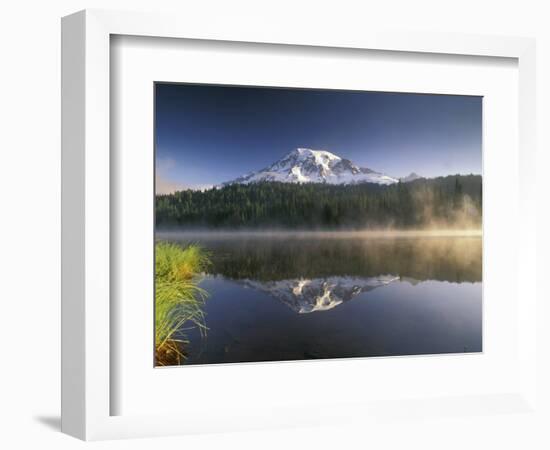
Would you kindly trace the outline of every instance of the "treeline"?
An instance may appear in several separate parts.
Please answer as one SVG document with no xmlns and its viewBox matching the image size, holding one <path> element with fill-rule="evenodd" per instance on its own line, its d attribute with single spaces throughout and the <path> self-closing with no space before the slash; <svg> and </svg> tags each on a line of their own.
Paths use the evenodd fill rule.
<svg viewBox="0 0 550 450">
<path fill-rule="evenodd" d="M 163 228 L 197 228 L 201 227 L 242 228 L 271 227 L 313 229 L 356 229 L 385 227 L 412 228 L 429 226 L 444 227 L 473 227 L 481 225 L 482 205 L 482 177 L 477 175 L 457 175 L 430 179 L 420 179 L 407 183 L 399 183 L 388 186 L 366 183 L 353 185 L 299 184 L 268 182 L 249 184 L 236 184 L 204 191 L 187 190 L 156 197 L 156 225 Z"/>
</svg>

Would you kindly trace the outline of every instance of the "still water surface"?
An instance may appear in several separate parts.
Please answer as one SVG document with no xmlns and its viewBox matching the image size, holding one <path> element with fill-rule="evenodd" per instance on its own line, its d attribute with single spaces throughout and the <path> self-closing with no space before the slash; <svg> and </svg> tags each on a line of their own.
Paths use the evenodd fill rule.
<svg viewBox="0 0 550 450">
<path fill-rule="evenodd" d="M 482 351 L 482 241 L 480 237 L 361 237 L 346 234 L 312 235 L 214 234 L 160 233 L 159 238 L 185 245 L 194 241 L 212 252 L 213 266 L 199 284 L 211 294 L 205 305 L 207 333 L 204 337 L 196 330 L 186 331 L 189 340 L 187 364 L 196 364 L 424 354 L 478 352 Z"/>
</svg>

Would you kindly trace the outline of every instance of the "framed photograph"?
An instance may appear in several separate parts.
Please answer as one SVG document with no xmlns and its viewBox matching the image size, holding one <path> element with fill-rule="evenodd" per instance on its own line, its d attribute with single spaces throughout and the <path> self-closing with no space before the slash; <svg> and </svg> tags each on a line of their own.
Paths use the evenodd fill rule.
<svg viewBox="0 0 550 450">
<path fill-rule="evenodd" d="M 155 346 L 157 366 L 482 352 L 482 97 L 478 96 L 187 84 L 155 83 Z"/>
<path fill-rule="evenodd" d="M 475 415 L 492 413 L 503 407 L 518 413 L 530 411 L 536 396 L 536 290 L 528 280 L 534 271 L 536 242 L 533 185 L 529 176 L 534 166 L 534 41 L 521 38 L 375 31 L 330 33 L 316 29 L 281 31 L 271 26 L 221 27 L 211 32 L 189 18 L 150 14 L 85 11 L 63 18 L 63 210 L 62 431 L 85 440 L 308 425 L 339 421 L 390 419 L 418 413 Z"/>
</svg>

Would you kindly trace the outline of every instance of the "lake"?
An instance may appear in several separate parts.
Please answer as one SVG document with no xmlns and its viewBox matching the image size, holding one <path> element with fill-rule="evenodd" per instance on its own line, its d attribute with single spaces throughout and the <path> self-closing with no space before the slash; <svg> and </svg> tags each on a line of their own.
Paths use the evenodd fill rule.
<svg viewBox="0 0 550 450">
<path fill-rule="evenodd" d="M 156 238 L 181 244 L 198 243 L 212 253 L 212 267 L 201 277 L 200 286 L 210 294 L 204 309 L 207 331 L 203 337 L 197 329 L 185 330 L 188 340 L 186 365 L 201 364 L 430 354 L 474 352 L 482 352 L 482 238 L 478 235 L 396 234 L 324 233 L 200 233 L 158 232 Z"/>
</svg>

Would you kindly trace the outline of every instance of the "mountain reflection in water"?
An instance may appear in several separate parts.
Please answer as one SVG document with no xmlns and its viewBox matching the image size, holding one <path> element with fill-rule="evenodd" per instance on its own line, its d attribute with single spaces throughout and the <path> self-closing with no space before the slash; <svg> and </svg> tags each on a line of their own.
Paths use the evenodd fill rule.
<svg viewBox="0 0 550 450">
<path fill-rule="evenodd" d="M 399 279 L 399 277 L 389 275 L 366 278 L 356 277 L 331 277 L 319 279 L 298 279 L 263 282 L 243 279 L 242 285 L 267 293 L 287 306 L 297 313 L 302 314 L 329 310 L 355 297 L 360 294 L 388 284 Z"/>
<path fill-rule="evenodd" d="M 212 253 L 212 265 L 201 284 L 211 295 L 205 306 L 207 334 L 205 339 L 197 332 L 189 332 L 190 354 L 186 364 L 288 360 L 322 358 L 466 352 L 479 352 L 482 348 L 481 302 L 482 286 L 482 240 L 479 236 L 362 238 L 351 236 L 324 238 L 314 233 L 294 236 L 290 234 L 270 235 L 238 233 L 233 234 L 199 233 L 158 233 L 157 238 L 182 244 L 198 243 Z"/>
</svg>

